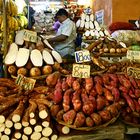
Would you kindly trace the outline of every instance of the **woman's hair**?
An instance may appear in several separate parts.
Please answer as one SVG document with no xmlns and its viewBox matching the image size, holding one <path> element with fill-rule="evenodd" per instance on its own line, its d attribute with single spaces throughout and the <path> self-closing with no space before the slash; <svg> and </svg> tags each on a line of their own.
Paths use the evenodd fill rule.
<svg viewBox="0 0 140 140">
<path fill-rule="evenodd" d="M 70 15 L 68 13 L 65 9 L 61 8 L 63 9 L 59 9 L 55 16 L 55 17 L 65 15 L 67 17 Z"/>
</svg>

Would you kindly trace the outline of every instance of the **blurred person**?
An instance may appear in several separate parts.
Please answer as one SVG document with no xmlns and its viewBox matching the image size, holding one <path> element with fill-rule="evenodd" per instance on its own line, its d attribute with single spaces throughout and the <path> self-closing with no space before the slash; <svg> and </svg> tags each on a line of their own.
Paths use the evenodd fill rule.
<svg viewBox="0 0 140 140">
<path fill-rule="evenodd" d="M 71 20 L 70 19 L 68 16 L 69 15 L 67 11 L 64 9 L 59 9 L 55 16 L 60 23 L 61 23 L 59 28 L 58 29 L 58 30 L 55 37 L 51 38 L 48 39 L 48 41 L 54 48 L 54 49 L 60 53 L 62 57 L 69 55 L 74 55 L 75 50 L 75 46 L 76 32 L 76 28 L 75 23 Z"/>
</svg>

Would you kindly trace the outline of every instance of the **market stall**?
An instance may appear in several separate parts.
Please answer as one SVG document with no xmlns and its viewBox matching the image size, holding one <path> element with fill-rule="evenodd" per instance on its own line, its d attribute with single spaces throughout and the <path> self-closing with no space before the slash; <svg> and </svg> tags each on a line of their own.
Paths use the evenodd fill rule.
<svg viewBox="0 0 140 140">
<path fill-rule="evenodd" d="M 68 140 L 73 139 L 88 140 L 92 139 L 99 140 L 104 139 L 127 140 L 127 134 L 133 134 L 140 133 L 140 82 L 139 69 L 140 65 L 139 60 L 139 42 L 135 45 L 128 46 L 123 42 L 112 38 L 106 28 L 103 27 L 96 21 L 94 13 L 89 8 L 82 11 L 82 13 L 76 23 L 78 29 L 77 30 L 82 36 L 83 43 L 87 44 L 79 47 L 77 52 L 75 50 L 75 57 L 71 59 L 65 59 L 52 47 L 44 36 L 39 34 L 34 30 L 27 30 L 27 19 L 17 14 L 17 8 L 13 0 L 9 0 L 6 4 L 3 0 L 3 12 L 9 10 L 9 14 L 3 15 L 4 19 L 9 19 L 6 27 L 1 24 L 1 31 L 5 34 L 4 39 L 4 64 L 7 69 L 5 78 L 0 78 L 0 140 L 15 140 L 19 139 L 28 140 Z M 8 37 L 12 34 L 13 39 Z M 3 24 L 6 20 L 2 20 Z M 14 11 L 11 12 L 11 7 Z"/>
</svg>

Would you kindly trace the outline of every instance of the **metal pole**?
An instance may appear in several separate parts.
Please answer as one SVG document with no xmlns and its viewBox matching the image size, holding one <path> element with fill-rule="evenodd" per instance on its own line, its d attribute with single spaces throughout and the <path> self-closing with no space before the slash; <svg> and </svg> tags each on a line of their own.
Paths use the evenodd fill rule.
<svg viewBox="0 0 140 140">
<path fill-rule="evenodd" d="M 3 0 L 3 23 L 4 21 L 3 29 L 4 27 L 3 34 L 3 44 L 4 50 L 3 59 L 4 59 L 6 55 L 8 50 L 8 46 L 7 41 L 8 40 L 7 37 L 7 17 L 6 12 L 7 14 L 6 9 L 6 0 Z M 4 66 L 4 77 L 7 77 L 7 66 L 6 65 L 2 65 Z"/>
</svg>

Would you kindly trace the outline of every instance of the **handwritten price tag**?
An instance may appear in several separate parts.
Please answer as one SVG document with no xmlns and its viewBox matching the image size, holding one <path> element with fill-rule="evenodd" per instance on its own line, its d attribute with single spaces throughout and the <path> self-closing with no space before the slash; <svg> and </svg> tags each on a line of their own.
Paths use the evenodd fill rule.
<svg viewBox="0 0 140 140">
<path fill-rule="evenodd" d="M 36 44 L 37 40 L 37 33 L 33 31 L 28 30 L 24 30 L 24 40 L 26 41 L 35 42 Z"/>
<path fill-rule="evenodd" d="M 136 51 L 128 50 L 127 53 L 127 58 L 132 60 L 139 59 L 140 59 L 140 51 Z"/>
<path fill-rule="evenodd" d="M 26 77 L 20 74 L 19 74 L 16 79 L 16 84 L 20 86 L 25 90 L 32 90 L 33 89 L 36 82 L 36 80 L 29 78 Z"/>
<path fill-rule="evenodd" d="M 90 65 L 85 65 L 77 64 L 73 64 L 72 76 L 74 77 L 85 78 L 89 78 L 90 76 Z"/>
<path fill-rule="evenodd" d="M 140 79 L 140 68 L 129 67 L 128 66 L 127 71 L 128 76 L 131 76 L 137 79 Z"/>
<path fill-rule="evenodd" d="M 75 53 L 75 57 L 76 63 L 81 63 L 91 61 L 91 59 L 90 54 L 88 50 L 85 50 L 81 51 L 76 51 Z"/>
</svg>

